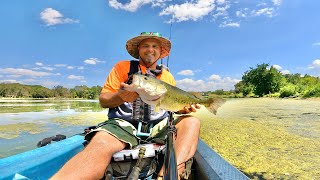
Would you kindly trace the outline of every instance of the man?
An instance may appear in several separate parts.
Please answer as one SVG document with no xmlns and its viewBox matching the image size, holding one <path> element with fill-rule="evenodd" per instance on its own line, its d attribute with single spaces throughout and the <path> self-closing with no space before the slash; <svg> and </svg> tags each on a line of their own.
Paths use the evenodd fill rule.
<svg viewBox="0 0 320 180">
<path fill-rule="evenodd" d="M 99 99 L 101 106 L 105 108 L 109 108 L 108 120 L 101 126 L 87 135 L 84 139 L 91 140 L 85 149 L 74 157 L 51 178 L 54 179 L 99 179 L 103 176 L 106 169 L 111 160 L 113 154 L 122 150 L 127 147 L 131 148 L 139 143 L 139 138 L 137 138 L 136 120 L 146 121 L 150 121 L 157 126 L 166 121 L 165 119 L 169 114 L 163 110 L 159 112 L 153 112 L 149 105 L 143 102 L 149 102 L 156 101 L 161 97 L 148 95 L 144 89 L 136 88 L 130 85 L 130 78 L 128 74 L 130 70 L 130 61 L 120 61 L 114 66 L 109 75 L 101 92 Z M 130 55 L 139 60 L 138 65 L 140 73 L 155 77 L 172 85 L 175 85 L 175 81 L 170 72 L 163 68 L 162 69 L 156 64 L 159 59 L 169 55 L 171 47 L 171 43 L 168 39 L 164 38 L 158 33 L 149 32 L 145 32 L 138 36 L 127 41 L 126 48 Z M 200 127 L 200 121 L 192 116 L 181 116 L 176 122 L 177 134 L 175 144 L 176 155 L 179 174 L 183 174 L 185 167 L 185 162 L 192 158 L 196 151 Z M 201 107 L 197 103 L 183 108 L 177 113 L 187 114 L 193 112 Z M 135 114 L 136 110 L 136 106 L 144 107 L 152 112 L 147 114 L 139 113 Z M 159 134 L 153 132 L 149 140 L 162 139 Z M 159 179 L 161 179 L 163 172 L 163 167 L 159 174 Z M 145 112 L 143 108 L 138 110 Z"/>
</svg>

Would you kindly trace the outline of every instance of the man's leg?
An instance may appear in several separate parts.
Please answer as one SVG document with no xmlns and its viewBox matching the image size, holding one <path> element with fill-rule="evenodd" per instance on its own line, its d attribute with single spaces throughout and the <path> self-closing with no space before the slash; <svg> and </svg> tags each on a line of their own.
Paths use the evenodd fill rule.
<svg viewBox="0 0 320 180">
<path fill-rule="evenodd" d="M 181 164 L 178 168 L 178 174 L 181 174 L 184 170 L 184 163 L 192 157 L 193 157 L 197 149 L 198 140 L 200 131 L 200 120 L 194 117 L 190 116 L 181 116 L 177 124 L 175 125 L 177 129 L 177 136 L 175 140 L 175 146 L 177 165 Z M 163 176 L 163 171 L 164 169 L 163 166 L 159 174 Z"/>
<path fill-rule="evenodd" d="M 190 116 L 182 116 L 180 121 L 176 124 L 177 132 L 177 137 L 175 143 L 175 147 L 177 163 L 178 165 L 182 163 L 183 163 L 183 165 L 178 167 L 179 168 L 179 174 L 183 173 L 184 167 L 184 163 L 188 160 L 193 157 L 197 149 L 198 140 L 200 131 L 200 120 L 194 117 Z"/>
<path fill-rule="evenodd" d="M 103 131 L 98 131 L 87 146 L 83 151 L 79 153 L 66 163 L 52 178 L 53 179 L 98 179 L 102 178 L 107 167 L 110 162 L 111 158 L 113 154 L 124 149 L 126 145 L 113 136 L 108 133 Z"/>
</svg>

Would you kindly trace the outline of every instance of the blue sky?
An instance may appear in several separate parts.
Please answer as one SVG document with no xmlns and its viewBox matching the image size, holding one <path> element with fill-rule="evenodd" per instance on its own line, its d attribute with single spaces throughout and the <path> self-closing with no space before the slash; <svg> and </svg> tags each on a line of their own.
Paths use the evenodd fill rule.
<svg viewBox="0 0 320 180">
<path fill-rule="evenodd" d="M 171 35 L 172 47 L 169 63 L 170 70 L 177 80 L 178 87 L 187 90 L 206 91 L 220 89 L 230 90 L 234 88 L 234 84 L 241 80 L 243 73 L 258 64 L 267 63 L 277 68 L 283 73 L 299 73 L 320 76 L 320 10 L 320 1 L 311 0 L 165 0 L 29 0 L 1 0 L 0 5 L 0 82 L 16 82 L 24 84 L 38 84 L 51 88 L 58 85 L 70 88 L 79 85 L 86 85 L 90 87 L 96 85 L 102 86 L 112 66 L 120 60 L 128 60 L 132 59 L 125 49 L 125 44 L 127 40 L 145 31 L 159 32 L 164 36 L 170 38 L 170 27 L 172 22 Z M 167 57 L 162 61 L 167 64 Z"/>
</svg>

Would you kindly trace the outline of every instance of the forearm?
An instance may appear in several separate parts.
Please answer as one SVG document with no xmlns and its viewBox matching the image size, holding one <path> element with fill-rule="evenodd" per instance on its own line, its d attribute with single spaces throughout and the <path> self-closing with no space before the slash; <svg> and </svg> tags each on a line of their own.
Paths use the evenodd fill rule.
<svg viewBox="0 0 320 180">
<path fill-rule="evenodd" d="M 138 94 L 134 92 L 124 91 L 125 90 L 120 90 L 120 91 L 113 93 L 110 92 L 106 93 L 101 93 L 99 97 L 99 100 L 101 107 L 106 108 L 113 108 L 118 106 L 124 103 L 125 102 L 131 102 L 138 98 Z"/>
</svg>

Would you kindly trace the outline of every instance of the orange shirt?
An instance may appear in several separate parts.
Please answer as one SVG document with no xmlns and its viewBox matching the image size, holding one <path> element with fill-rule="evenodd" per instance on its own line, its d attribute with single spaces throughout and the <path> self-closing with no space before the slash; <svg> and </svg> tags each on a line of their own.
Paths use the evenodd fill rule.
<svg viewBox="0 0 320 180">
<path fill-rule="evenodd" d="M 130 70 L 130 61 L 120 61 L 114 66 L 109 74 L 103 87 L 101 93 L 110 92 L 117 92 L 120 88 L 120 83 L 123 82 L 127 82 L 128 78 L 128 74 Z M 163 69 L 162 72 L 157 78 L 165 82 L 174 86 L 176 86 L 176 83 L 171 73 L 165 69 Z M 143 74 L 145 74 L 147 68 L 143 65 L 141 64 L 139 65 Z"/>
</svg>

